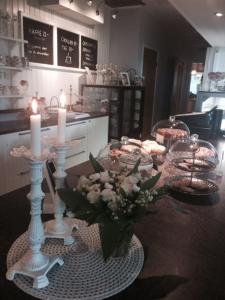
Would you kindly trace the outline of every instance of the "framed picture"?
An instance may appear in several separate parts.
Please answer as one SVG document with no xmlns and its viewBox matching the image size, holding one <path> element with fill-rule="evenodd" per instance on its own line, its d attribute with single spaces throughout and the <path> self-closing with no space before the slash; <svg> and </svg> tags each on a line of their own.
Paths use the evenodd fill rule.
<svg viewBox="0 0 225 300">
<path fill-rule="evenodd" d="M 122 81 L 122 85 L 125 86 L 130 86 L 130 82 L 129 75 L 127 72 L 120 72 L 120 76 Z"/>
</svg>

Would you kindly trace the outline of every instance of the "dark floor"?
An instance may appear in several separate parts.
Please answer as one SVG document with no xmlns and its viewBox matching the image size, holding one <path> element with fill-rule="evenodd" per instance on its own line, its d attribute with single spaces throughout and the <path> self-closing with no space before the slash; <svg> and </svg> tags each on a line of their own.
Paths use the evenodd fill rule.
<svg viewBox="0 0 225 300">
<path fill-rule="evenodd" d="M 136 234 L 141 241 L 145 251 L 145 265 L 138 279 L 126 290 L 109 299 L 114 300 L 154 300 L 158 299 L 175 300 L 225 300 L 225 176 L 225 169 L 224 176 L 218 183 L 220 187 L 219 193 L 209 198 L 202 198 L 180 197 L 176 196 L 179 200 L 169 196 L 157 203 L 154 213 L 145 217 L 136 227 Z M 22 233 L 27 230 L 29 222 L 29 203 L 26 197 L 29 187 L 27 187 L 1 197 L 0 204 L 0 299 L 7 300 L 26 300 L 36 299 L 19 290 L 14 284 L 5 279 L 6 267 L 6 255 L 13 241 Z M 219 157 L 225 148 L 225 140 L 219 141 Z M 69 176 L 74 172 L 70 171 Z M 49 216 L 44 216 L 45 220 Z"/>
</svg>

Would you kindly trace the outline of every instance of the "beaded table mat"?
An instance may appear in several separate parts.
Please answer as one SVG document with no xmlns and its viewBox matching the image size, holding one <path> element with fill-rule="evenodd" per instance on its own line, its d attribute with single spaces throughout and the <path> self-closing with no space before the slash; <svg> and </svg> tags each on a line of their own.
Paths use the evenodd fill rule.
<svg viewBox="0 0 225 300">
<path fill-rule="evenodd" d="M 98 225 L 94 225 L 87 227 L 85 222 L 77 220 L 79 227 L 78 231 L 72 232 L 75 239 L 75 244 L 68 246 L 64 246 L 62 240 L 52 239 L 46 239 L 45 243 L 42 247 L 43 252 L 50 255 L 60 255 L 64 261 L 64 265 L 60 267 L 57 265 L 48 273 L 49 285 L 41 289 L 36 289 L 32 287 L 33 280 L 29 277 L 17 274 L 14 279 L 14 283 L 24 292 L 40 299 L 53 300 L 71 300 L 104 299 L 113 295 L 121 291 L 130 285 L 138 275 L 142 268 L 144 259 L 144 255 L 142 245 L 136 236 L 133 236 L 131 246 L 129 253 L 126 257 L 121 257 L 111 258 L 105 263 L 103 259 L 99 234 Z M 9 268 L 21 258 L 28 248 L 28 232 L 24 232 L 13 244 L 7 256 L 7 267 Z"/>
</svg>

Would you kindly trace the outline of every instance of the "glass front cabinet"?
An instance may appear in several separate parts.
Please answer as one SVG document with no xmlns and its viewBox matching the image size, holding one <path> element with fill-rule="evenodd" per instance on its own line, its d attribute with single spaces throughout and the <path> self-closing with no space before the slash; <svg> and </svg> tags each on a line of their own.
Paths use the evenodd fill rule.
<svg viewBox="0 0 225 300">
<path fill-rule="evenodd" d="M 140 138 L 142 130 L 143 114 L 144 92 L 145 90 L 143 86 L 117 86 L 95 85 L 82 85 L 82 91 L 83 109 L 86 111 L 99 111 L 109 114 L 109 141 L 112 139 L 119 139 L 123 136 L 127 136 L 135 138 Z"/>
</svg>

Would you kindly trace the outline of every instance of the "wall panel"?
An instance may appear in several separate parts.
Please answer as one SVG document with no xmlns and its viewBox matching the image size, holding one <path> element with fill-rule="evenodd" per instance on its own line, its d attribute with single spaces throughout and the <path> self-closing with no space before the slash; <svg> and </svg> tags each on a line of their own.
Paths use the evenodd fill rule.
<svg viewBox="0 0 225 300">
<path fill-rule="evenodd" d="M 98 40 L 98 63 L 109 63 L 109 50 L 110 28 L 110 16 L 109 9 L 105 9 L 105 24 L 101 25 L 96 25 L 92 28 L 65 18 L 65 17 L 56 14 L 49 10 L 43 9 L 39 6 L 39 1 L 35 0 L 0 0 L 0 9 L 6 10 L 10 13 L 16 13 L 20 9 L 27 17 L 35 18 L 39 20 L 82 35 Z M 35 68 L 30 71 L 26 71 L 13 75 L 13 83 L 19 82 L 22 79 L 28 80 L 29 84 L 29 89 L 28 94 L 30 97 L 20 100 L 1 100 L 0 105 L 0 109 L 12 107 L 16 108 L 19 107 L 26 107 L 30 98 L 37 90 L 40 96 L 46 97 L 47 103 L 49 103 L 51 96 L 59 94 L 61 88 L 68 92 L 69 90 L 69 85 L 72 84 L 74 92 L 77 94 L 79 93 L 79 79 L 83 76 L 84 72 L 76 73 L 61 71 L 41 69 L 37 69 Z"/>
</svg>

